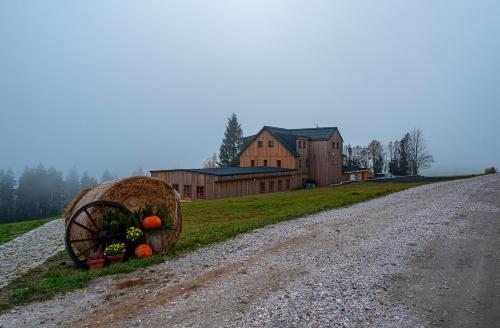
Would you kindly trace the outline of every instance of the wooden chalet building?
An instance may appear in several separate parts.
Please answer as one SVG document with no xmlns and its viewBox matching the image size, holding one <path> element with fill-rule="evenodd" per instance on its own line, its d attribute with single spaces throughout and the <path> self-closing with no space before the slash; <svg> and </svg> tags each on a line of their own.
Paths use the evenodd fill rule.
<svg viewBox="0 0 500 328">
<path fill-rule="evenodd" d="M 361 181 L 371 179 L 375 176 L 372 170 L 368 168 L 361 167 L 356 165 L 344 165 L 343 168 L 343 181 Z"/>
<path fill-rule="evenodd" d="M 211 199 L 249 195 L 253 194 L 302 188 L 308 182 L 321 186 L 341 183 L 343 178 L 342 165 L 342 159 L 343 139 L 336 127 L 295 129 L 287 129 L 265 126 L 256 134 L 245 138 L 239 157 L 239 167 L 220 168 L 163 170 L 151 171 L 151 176 L 162 179 L 173 186 L 184 199 Z"/>
</svg>

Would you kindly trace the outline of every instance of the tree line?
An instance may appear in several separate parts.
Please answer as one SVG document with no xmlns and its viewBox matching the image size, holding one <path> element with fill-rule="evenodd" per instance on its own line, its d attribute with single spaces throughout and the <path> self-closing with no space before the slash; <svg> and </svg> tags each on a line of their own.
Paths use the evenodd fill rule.
<svg viewBox="0 0 500 328">
<path fill-rule="evenodd" d="M 403 176 L 410 175 L 418 175 L 422 169 L 429 168 L 434 161 L 433 157 L 428 150 L 424 135 L 421 129 L 416 128 L 404 134 L 402 138 L 391 141 L 385 146 L 378 140 L 374 139 L 366 146 L 351 146 L 350 144 L 344 147 L 344 165 L 353 165 L 368 168 L 372 168 L 375 173 L 389 172 L 393 175 Z"/>
<path fill-rule="evenodd" d="M 46 168 L 42 163 L 35 167 L 26 167 L 17 180 L 12 169 L 0 169 L 0 222 L 7 222 L 41 218 L 59 215 L 63 212 L 68 203 L 83 189 L 92 188 L 97 186 L 98 182 L 97 178 L 90 176 L 86 170 L 80 175 L 76 167 L 71 168 L 64 177 L 62 172 L 53 167 Z M 106 168 L 101 177 L 100 182 L 103 182 L 118 178 Z M 131 175 L 145 175 L 140 167 Z"/>
</svg>

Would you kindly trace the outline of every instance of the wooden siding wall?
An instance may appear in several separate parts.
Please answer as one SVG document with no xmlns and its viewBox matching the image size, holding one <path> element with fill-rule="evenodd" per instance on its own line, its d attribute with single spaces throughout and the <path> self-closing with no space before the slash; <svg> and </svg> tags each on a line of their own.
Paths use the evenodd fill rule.
<svg viewBox="0 0 500 328">
<path fill-rule="evenodd" d="M 301 188 L 301 179 L 296 175 L 288 175 L 285 176 L 258 178 L 239 180 L 232 180 L 216 182 L 216 186 L 218 189 L 217 193 L 214 198 L 221 198 L 241 196 L 251 195 L 260 193 L 260 184 L 263 182 L 265 186 L 265 193 L 270 192 L 270 183 L 274 184 L 274 192 L 280 191 L 278 189 L 279 181 L 282 181 L 283 191 Z M 286 180 L 290 180 L 290 189 L 286 189 Z"/>
<path fill-rule="evenodd" d="M 251 160 L 255 160 L 255 166 L 264 166 L 264 160 L 268 161 L 268 166 L 273 167 L 277 167 L 277 160 L 281 160 L 281 167 L 295 169 L 296 165 L 295 157 L 280 143 L 274 138 L 272 136 L 268 131 L 263 130 L 245 150 L 240 156 L 240 167 L 251 167 Z M 268 147 L 268 141 L 273 140 L 274 147 Z M 263 148 L 258 147 L 258 141 L 263 141 Z"/>
<path fill-rule="evenodd" d="M 342 158 L 343 142 L 337 130 L 328 141 L 311 141 L 310 152 L 310 161 L 309 178 L 315 181 L 320 186 L 326 186 L 332 184 L 337 184 L 341 182 L 343 178 L 342 175 Z M 338 147 L 332 148 L 332 142 L 339 143 Z M 333 158 L 331 155 L 333 152 Z"/>
<path fill-rule="evenodd" d="M 279 181 L 282 181 L 283 191 L 288 190 L 297 189 L 302 187 L 302 179 L 300 175 L 287 173 L 255 175 L 230 176 L 222 177 L 186 171 L 168 171 L 161 172 L 152 172 L 152 177 L 161 179 L 171 185 L 179 185 L 179 192 L 182 198 L 184 198 L 184 185 L 191 185 L 191 199 L 197 200 L 196 187 L 200 186 L 204 187 L 204 199 L 214 199 L 250 195 L 260 193 L 260 183 L 264 181 L 266 192 L 269 192 L 269 183 L 274 182 L 274 191 L 278 191 Z M 286 190 L 286 180 L 290 179 L 290 188 Z"/>
<path fill-rule="evenodd" d="M 184 186 L 189 185 L 191 186 L 191 198 L 196 200 L 196 186 L 203 186 L 204 188 L 205 199 L 211 199 L 210 196 L 216 194 L 215 184 L 216 176 L 202 174 L 186 171 L 173 171 L 169 172 L 153 172 L 152 177 L 161 179 L 171 185 L 178 185 L 178 192 L 183 199 L 185 195 L 185 190 Z"/>
<path fill-rule="evenodd" d="M 296 168 L 299 169 L 299 172 L 306 175 L 305 179 L 307 180 L 307 175 L 309 174 L 310 160 L 309 158 L 311 142 L 307 139 L 298 138 L 296 142 L 296 149 L 299 154 L 299 158 L 296 158 Z M 299 141 L 302 145 L 301 149 L 300 147 L 299 149 Z M 305 147 L 303 146 L 304 144 L 305 142 Z"/>
</svg>

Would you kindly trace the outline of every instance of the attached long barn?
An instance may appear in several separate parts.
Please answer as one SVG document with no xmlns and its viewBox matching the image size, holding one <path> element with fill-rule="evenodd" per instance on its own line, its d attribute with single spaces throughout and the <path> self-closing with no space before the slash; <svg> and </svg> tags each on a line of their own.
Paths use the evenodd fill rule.
<svg viewBox="0 0 500 328">
<path fill-rule="evenodd" d="M 162 170 L 151 171 L 151 176 L 165 181 L 171 185 L 179 192 L 182 198 L 195 200 L 204 199 L 212 199 L 241 196 L 270 192 L 290 190 L 294 189 L 301 188 L 303 182 L 297 171 L 298 170 L 274 167 L 230 167 L 226 168 L 186 169 Z"/>
</svg>

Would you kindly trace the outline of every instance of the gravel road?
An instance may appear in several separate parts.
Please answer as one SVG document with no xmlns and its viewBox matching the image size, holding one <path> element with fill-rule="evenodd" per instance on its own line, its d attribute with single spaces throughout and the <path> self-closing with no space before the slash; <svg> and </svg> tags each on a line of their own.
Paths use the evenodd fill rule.
<svg viewBox="0 0 500 328">
<path fill-rule="evenodd" d="M 430 327 L 493 327 L 500 322 L 500 174 L 470 179 L 427 185 L 342 209 L 334 210 L 257 230 L 226 242 L 205 248 L 178 259 L 130 274 L 99 279 L 87 288 L 47 301 L 20 307 L 0 316 L 0 325 L 7 327 L 64 326 L 71 327 L 220 327 Z"/>
<path fill-rule="evenodd" d="M 0 288 L 6 285 L 10 281 L 32 268 L 38 266 L 46 261 L 50 257 L 64 249 L 64 223 L 62 219 L 58 219 L 49 222 L 18 237 L 1 245 L 0 246 Z"/>
</svg>

